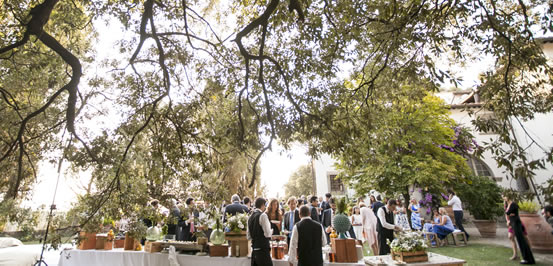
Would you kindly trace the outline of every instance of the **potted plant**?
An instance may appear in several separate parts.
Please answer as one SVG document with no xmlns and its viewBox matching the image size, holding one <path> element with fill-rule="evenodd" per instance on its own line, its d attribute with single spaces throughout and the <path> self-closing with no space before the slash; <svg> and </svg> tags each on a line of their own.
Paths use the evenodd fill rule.
<svg viewBox="0 0 553 266">
<path fill-rule="evenodd" d="M 487 177 L 478 176 L 474 176 L 470 178 L 468 183 L 458 184 L 456 188 L 457 193 L 463 201 L 465 206 L 474 217 L 473 222 L 483 238 L 492 238 L 496 236 L 496 223 L 495 219 L 504 213 L 501 195 L 501 188 L 492 180 Z"/>
<path fill-rule="evenodd" d="M 334 227 L 339 234 L 339 239 L 346 239 L 345 233 L 350 229 L 351 225 L 351 224 L 350 220 L 346 214 L 346 210 L 347 206 L 345 197 L 342 197 L 338 202 L 336 206 L 336 214 L 333 221 Z"/>
<path fill-rule="evenodd" d="M 247 256 L 249 250 L 248 241 L 246 235 L 246 229 L 248 217 L 246 213 L 242 214 L 237 214 L 233 216 L 228 216 L 227 221 L 225 225 L 229 232 L 225 233 L 225 239 L 230 242 L 231 250 L 231 256 L 242 257 Z"/>
<path fill-rule="evenodd" d="M 519 204 L 519 215 L 522 222 L 526 229 L 527 235 L 531 246 L 533 251 L 544 253 L 553 253 L 553 235 L 550 234 L 549 225 L 544 218 L 537 214 L 539 210 L 539 205 L 532 201 L 521 201 Z"/>
<path fill-rule="evenodd" d="M 127 231 L 125 235 L 125 243 L 124 250 L 141 250 L 140 240 L 146 236 L 147 227 L 141 220 L 136 217 L 132 217 L 129 221 L 127 227 Z"/>
<path fill-rule="evenodd" d="M 80 216 L 80 221 L 84 224 L 81 229 L 77 242 L 78 244 L 78 248 L 82 250 L 92 249 L 96 249 L 96 234 L 102 230 L 102 221 L 100 215 L 95 215 L 89 218 L 86 213 Z"/>
</svg>

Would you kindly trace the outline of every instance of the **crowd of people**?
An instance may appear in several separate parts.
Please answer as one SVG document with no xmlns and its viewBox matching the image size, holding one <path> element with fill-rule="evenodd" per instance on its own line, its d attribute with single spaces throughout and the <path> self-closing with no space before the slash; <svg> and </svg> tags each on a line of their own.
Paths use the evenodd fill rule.
<svg viewBox="0 0 553 266">
<path fill-rule="evenodd" d="M 230 204 L 224 204 L 219 210 L 224 220 L 239 213 L 248 213 L 247 236 L 252 242 L 252 265 L 271 265 L 270 250 L 270 240 L 272 235 L 285 235 L 290 252 L 289 257 L 290 262 L 311 262 L 303 265 L 322 265 L 322 248 L 331 242 L 330 236 L 334 229 L 334 217 L 336 213 L 336 200 L 331 194 L 327 192 L 325 199 L 315 196 L 289 197 L 286 202 L 273 199 L 256 198 L 254 202 L 248 197 L 241 198 L 237 195 L 232 195 Z M 463 212 L 461 199 L 452 190 L 448 190 L 448 205 L 452 206 L 455 224 L 444 207 L 433 208 L 430 219 L 426 222 L 421 215 L 421 206 L 414 197 L 405 205 L 401 199 L 384 199 L 379 195 L 375 196 L 371 195 L 368 199 L 359 198 L 349 212 L 351 227 L 345 236 L 358 240 L 371 249 L 373 254 L 384 255 L 391 253 L 388 243 L 394 239 L 394 232 L 413 230 L 436 233 L 438 245 L 443 245 L 445 237 L 457 230 L 465 233 L 468 241 L 469 237 L 463 226 Z M 169 223 L 168 236 L 178 240 L 195 241 L 195 230 L 194 221 L 205 214 L 195 208 L 194 198 L 189 198 L 184 202 L 190 215 L 183 215 L 178 203 L 174 201 L 171 209 L 163 210 L 169 215 L 177 218 L 174 223 Z M 524 264 L 534 264 L 534 259 L 525 236 L 525 230 L 518 216 L 518 205 L 505 195 L 505 213 L 509 227 L 510 238 L 513 244 L 513 259 L 517 258 L 517 243 L 520 249 Z M 544 216 L 553 227 L 553 207 L 547 206 L 544 210 Z M 151 203 L 152 207 L 159 208 L 157 201 Z M 411 214 L 409 219 L 408 210 Z"/>
</svg>

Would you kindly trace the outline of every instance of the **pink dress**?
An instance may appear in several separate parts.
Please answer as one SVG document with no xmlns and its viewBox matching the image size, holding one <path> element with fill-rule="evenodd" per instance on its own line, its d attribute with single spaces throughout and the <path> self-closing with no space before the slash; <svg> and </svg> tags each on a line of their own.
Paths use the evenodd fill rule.
<svg viewBox="0 0 553 266">
<path fill-rule="evenodd" d="M 368 246 L 375 244 L 377 240 L 377 234 L 376 230 L 377 222 L 377 218 L 374 213 L 370 208 L 366 207 L 361 207 L 360 212 L 362 219 L 363 229 L 363 233 L 365 241 L 370 245 Z"/>
</svg>

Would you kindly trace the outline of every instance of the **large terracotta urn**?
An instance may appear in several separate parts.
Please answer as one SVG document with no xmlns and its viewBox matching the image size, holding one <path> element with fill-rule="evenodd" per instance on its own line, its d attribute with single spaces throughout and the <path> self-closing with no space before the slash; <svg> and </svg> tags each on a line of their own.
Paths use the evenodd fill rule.
<svg viewBox="0 0 553 266">
<path fill-rule="evenodd" d="M 544 253 L 553 254 L 553 236 L 551 233 L 551 228 L 544 218 L 537 214 L 534 214 L 522 212 L 519 215 L 521 220 L 527 231 L 528 237 L 532 251 L 540 253 Z"/>
<path fill-rule="evenodd" d="M 473 220 L 473 222 L 477 228 L 480 233 L 482 238 L 495 238 L 496 236 L 496 221 L 492 220 Z"/>
</svg>

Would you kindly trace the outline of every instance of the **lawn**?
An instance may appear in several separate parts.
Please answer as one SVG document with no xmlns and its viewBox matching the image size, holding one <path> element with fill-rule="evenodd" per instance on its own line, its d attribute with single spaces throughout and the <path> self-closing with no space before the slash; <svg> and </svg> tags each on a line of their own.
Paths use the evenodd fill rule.
<svg viewBox="0 0 553 266">
<path fill-rule="evenodd" d="M 506 247 L 494 245 L 480 244 L 469 244 L 468 246 L 460 247 L 443 247 L 430 249 L 430 252 L 432 252 L 448 256 L 466 260 L 468 266 L 477 265 L 496 265 L 500 266 L 515 265 L 520 265 L 518 260 L 514 261 L 508 260 L 512 255 L 512 250 Z M 551 264 L 537 263 L 534 265 L 549 265 Z"/>
<path fill-rule="evenodd" d="M 477 266 L 481 265 L 492 266 L 498 265 L 496 266 L 520 265 L 518 260 L 514 261 L 508 260 L 512 255 L 512 250 L 509 248 L 501 246 L 484 244 L 470 244 L 467 246 L 457 247 L 451 246 L 429 249 L 429 252 L 436 253 L 465 260 L 467 266 Z M 367 250 L 365 245 L 364 254 L 366 256 L 372 255 Z M 537 263 L 534 265 L 549 265 L 551 264 Z"/>
</svg>

